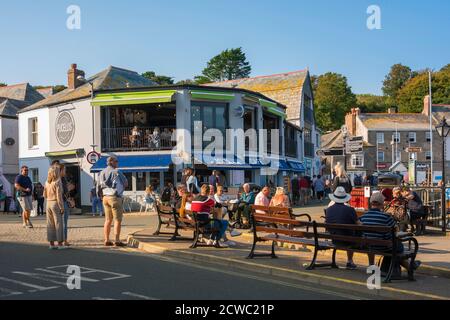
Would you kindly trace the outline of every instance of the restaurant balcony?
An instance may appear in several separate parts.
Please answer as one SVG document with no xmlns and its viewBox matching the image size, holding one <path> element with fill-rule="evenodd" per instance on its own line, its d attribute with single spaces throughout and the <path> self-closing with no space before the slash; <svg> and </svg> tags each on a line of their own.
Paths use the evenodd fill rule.
<svg viewBox="0 0 450 320">
<path fill-rule="evenodd" d="M 125 127 L 123 128 L 103 128 L 101 133 L 102 135 L 102 152 L 150 151 L 157 151 L 172 150 L 176 145 L 176 141 L 172 141 L 172 136 L 175 134 L 174 127 L 158 127 L 159 130 L 155 130 L 155 127 L 140 127 L 136 129 L 132 127 Z"/>
</svg>

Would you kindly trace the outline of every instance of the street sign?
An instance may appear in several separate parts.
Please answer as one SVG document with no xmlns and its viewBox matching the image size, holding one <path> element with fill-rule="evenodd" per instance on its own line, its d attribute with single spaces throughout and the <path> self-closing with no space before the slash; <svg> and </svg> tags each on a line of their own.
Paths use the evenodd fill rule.
<svg viewBox="0 0 450 320">
<path fill-rule="evenodd" d="M 408 147 L 404 150 L 408 153 L 418 153 L 422 152 L 422 148 L 420 147 Z"/>
<path fill-rule="evenodd" d="M 345 144 L 346 154 L 351 154 L 362 153 L 363 151 L 363 138 L 362 136 L 358 136 L 356 137 L 352 137 L 348 139 L 347 140 Z"/>
<path fill-rule="evenodd" d="M 91 152 L 87 154 L 87 159 L 88 163 L 92 164 L 92 165 L 96 163 L 100 159 L 101 155 L 95 151 L 91 151 Z"/>
</svg>

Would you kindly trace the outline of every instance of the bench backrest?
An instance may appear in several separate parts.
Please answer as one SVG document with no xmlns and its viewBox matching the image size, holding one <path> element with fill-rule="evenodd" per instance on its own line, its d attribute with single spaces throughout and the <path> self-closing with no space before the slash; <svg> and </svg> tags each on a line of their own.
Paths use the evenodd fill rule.
<svg viewBox="0 0 450 320">
<path fill-rule="evenodd" d="M 281 234 L 294 237 L 301 237 L 310 238 L 314 237 L 314 222 L 310 222 L 297 220 L 294 219 L 267 214 L 261 214 L 255 213 L 252 217 L 253 219 L 254 233 L 259 232 Z M 301 228 L 305 228 L 305 230 L 298 230 Z"/>
<path fill-rule="evenodd" d="M 391 247 L 395 245 L 396 231 L 395 227 L 379 226 L 356 225 L 340 224 L 331 224 L 314 222 L 315 226 L 316 234 L 318 240 L 334 240 L 349 243 L 350 245 L 367 246 L 382 246 Z M 363 233 L 390 234 L 392 238 L 389 240 L 367 238 L 363 237 Z M 331 234 L 330 232 L 341 232 L 349 233 L 349 235 Z"/>
<path fill-rule="evenodd" d="M 253 205 L 252 204 L 251 209 L 252 214 L 262 214 L 261 212 L 265 212 L 263 213 L 271 216 L 283 218 L 291 219 L 291 213 L 290 208 L 276 207 L 269 207 L 263 206 Z M 259 212 L 257 213 L 257 211 L 261 211 Z"/>
<path fill-rule="evenodd" d="M 156 206 L 158 214 L 159 215 L 173 215 L 175 209 L 169 206 L 165 206 L 161 204 L 157 204 Z"/>
</svg>

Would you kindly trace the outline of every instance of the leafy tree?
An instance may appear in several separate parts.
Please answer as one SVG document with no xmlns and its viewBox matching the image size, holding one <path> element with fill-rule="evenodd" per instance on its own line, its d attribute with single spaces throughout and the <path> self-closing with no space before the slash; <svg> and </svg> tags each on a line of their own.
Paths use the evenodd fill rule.
<svg viewBox="0 0 450 320">
<path fill-rule="evenodd" d="M 68 88 L 67 87 L 63 85 L 54 85 L 56 86 L 52 86 L 53 92 L 53 94 L 55 94 L 64 90 Z M 37 90 L 40 89 L 47 88 L 50 86 L 46 86 L 38 85 L 37 86 L 33 86 L 33 88 Z"/>
<path fill-rule="evenodd" d="M 152 71 L 147 71 L 142 74 L 142 76 L 150 80 L 151 80 L 160 85 L 170 85 L 174 84 L 174 81 L 172 77 L 170 77 L 162 75 L 156 75 L 156 73 Z"/>
<path fill-rule="evenodd" d="M 409 80 L 402 89 L 398 92 L 398 101 L 399 111 L 404 113 L 409 112 L 421 112 L 423 109 L 423 100 L 425 96 L 429 94 L 429 78 L 427 72 L 421 72 L 415 77 Z M 433 103 L 440 104 L 450 104 L 450 69 L 447 65 L 438 72 L 433 73 L 432 78 L 432 85 Z"/>
<path fill-rule="evenodd" d="M 346 77 L 340 74 L 330 72 L 317 77 L 317 86 L 315 92 L 315 115 L 318 126 L 324 131 L 335 130 L 339 129 L 344 122 L 346 113 L 350 111 L 350 109 L 356 105 L 357 101 L 356 96 L 352 93 L 351 88 L 348 84 Z"/>
<path fill-rule="evenodd" d="M 387 74 L 383 82 L 383 86 L 382 90 L 385 96 L 389 97 L 388 103 L 392 104 L 396 104 L 397 100 L 397 96 L 399 91 L 405 84 L 407 82 L 413 77 L 413 73 L 411 69 L 407 66 L 400 64 L 396 64 L 392 66 L 388 75 Z"/>
<path fill-rule="evenodd" d="M 247 60 L 245 54 L 242 50 L 242 48 L 235 48 L 233 49 L 228 49 L 215 56 L 207 63 L 207 67 L 202 71 L 202 75 L 195 77 L 197 83 L 217 82 L 221 81 L 239 79 L 249 77 L 251 70 L 250 64 Z"/>
<path fill-rule="evenodd" d="M 187 79 L 179 81 L 175 84 L 180 85 L 194 85 L 198 84 L 197 82 L 191 79 Z"/>
<path fill-rule="evenodd" d="M 386 112 L 389 106 L 388 102 L 388 98 L 384 96 L 380 96 L 369 94 L 358 94 L 360 95 L 356 95 L 357 101 L 357 105 L 361 110 L 362 113 L 377 113 Z"/>
<path fill-rule="evenodd" d="M 3 87 L 8 85 L 5 83 L 1 83 L 0 81 L 0 87 Z"/>
</svg>

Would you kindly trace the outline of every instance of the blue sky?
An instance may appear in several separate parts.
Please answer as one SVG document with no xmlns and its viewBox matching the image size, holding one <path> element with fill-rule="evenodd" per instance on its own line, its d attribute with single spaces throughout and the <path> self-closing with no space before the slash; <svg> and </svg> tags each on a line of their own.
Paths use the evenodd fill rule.
<svg viewBox="0 0 450 320">
<path fill-rule="evenodd" d="M 14 83 L 29 82 L 34 85 L 66 84 L 66 70 L 71 63 L 77 63 L 89 76 L 111 65 L 122 67 L 140 72 L 151 70 L 173 77 L 177 80 L 191 78 L 200 73 L 210 58 L 226 48 L 243 47 L 253 68 L 252 76 L 299 70 L 308 67 L 313 75 L 331 71 L 345 74 L 355 93 L 381 93 L 381 83 L 392 64 L 401 62 L 415 69 L 433 68 L 438 69 L 450 62 L 450 2 L 442 0 L 369 0 L 308 0 L 131 0 L 125 1 L 109 0 L 71 0 L 12 1 L 0 0 L 0 82 Z M 380 5 L 382 29 L 370 31 L 366 28 L 367 9 L 370 4 Z M 67 7 L 73 3 L 81 7 L 81 30 L 66 29 Z"/>
</svg>

